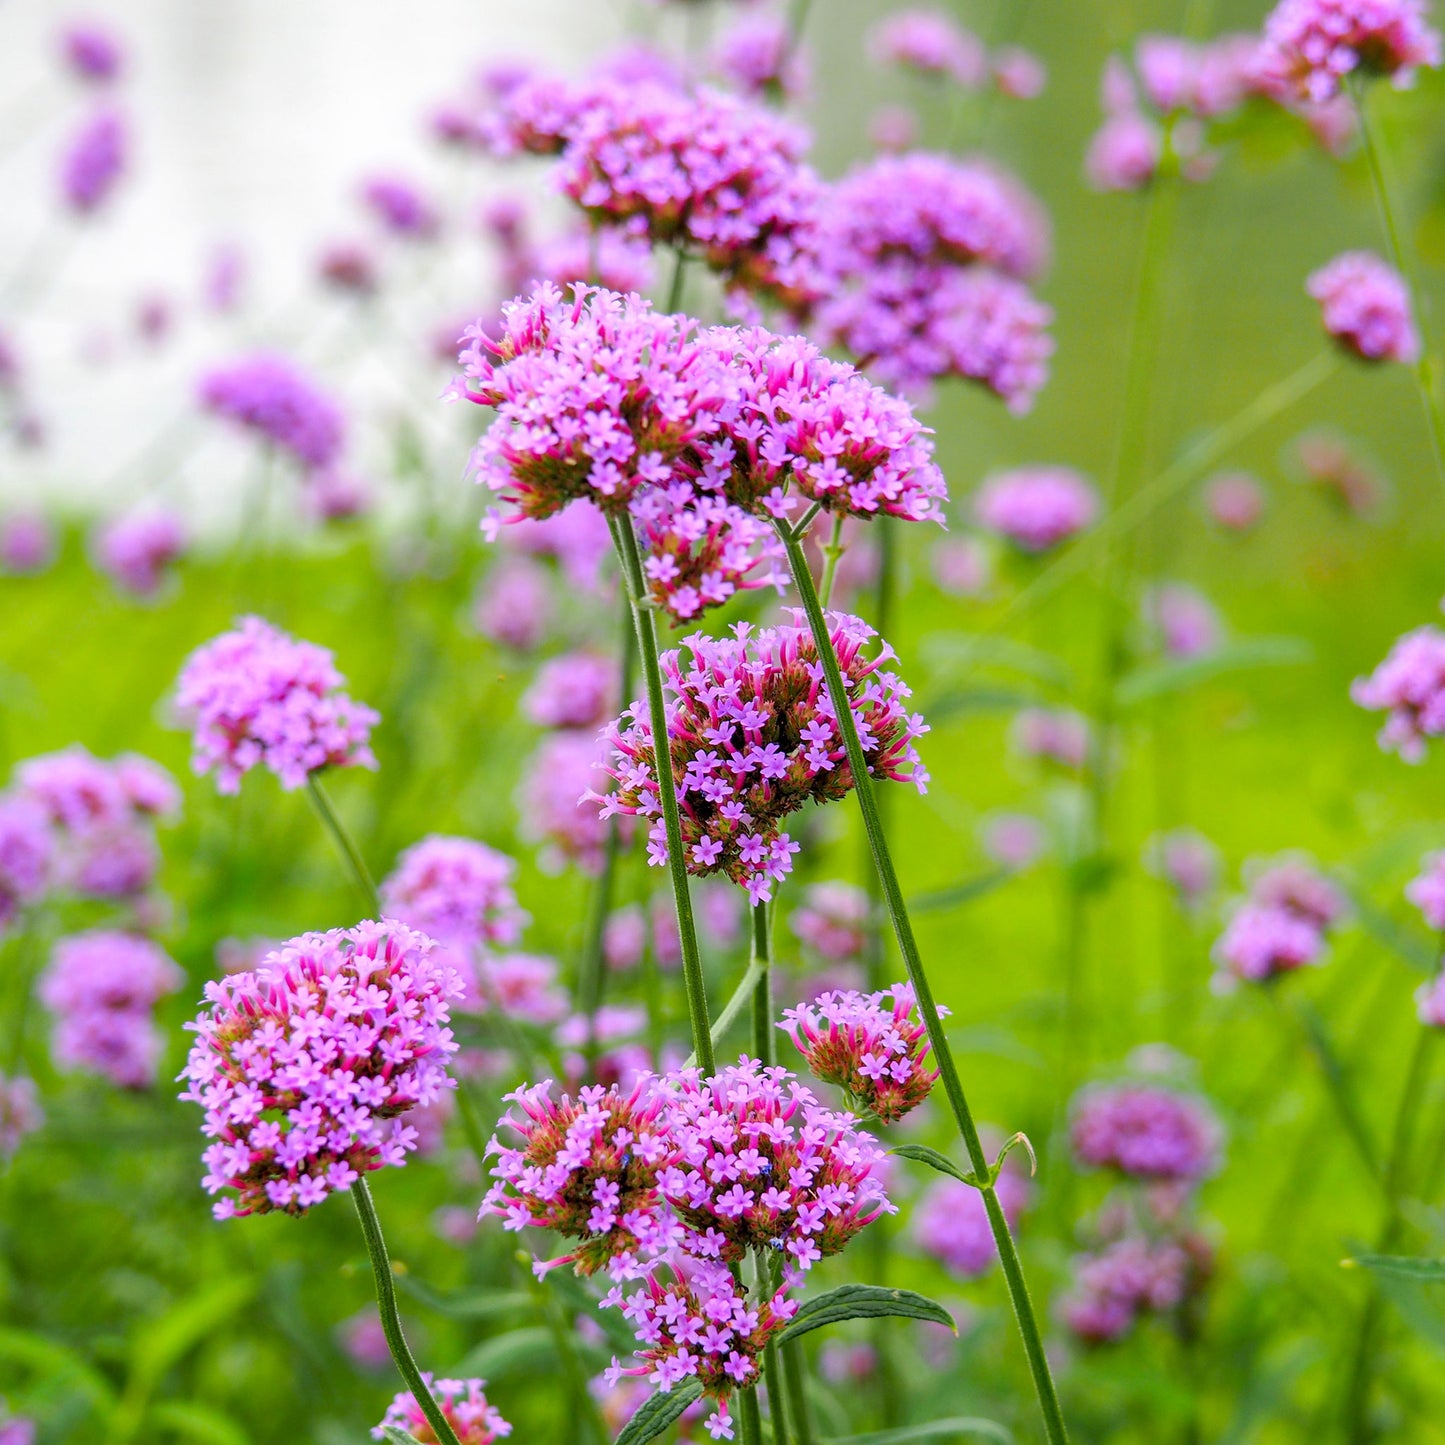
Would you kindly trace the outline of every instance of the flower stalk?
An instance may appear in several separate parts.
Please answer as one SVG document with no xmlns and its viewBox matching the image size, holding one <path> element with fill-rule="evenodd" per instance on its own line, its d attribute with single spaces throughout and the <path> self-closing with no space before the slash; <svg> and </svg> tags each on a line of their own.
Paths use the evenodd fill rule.
<svg viewBox="0 0 1445 1445">
<path fill-rule="evenodd" d="M 928 1035 L 943 1087 L 980 1190 L 1028 1361 L 1050 1445 L 1064 1445 L 1068 1436 L 1034 1308 L 1014 1242 L 991 1178 L 990 1166 L 960 1079 L 912 929 L 905 902 L 887 842 L 839 663 L 798 532 L 781 519 L 775 523 L 822 663 L 827 690 L 833 700 L 872 856 L 892 926 Z"/>
</svg>

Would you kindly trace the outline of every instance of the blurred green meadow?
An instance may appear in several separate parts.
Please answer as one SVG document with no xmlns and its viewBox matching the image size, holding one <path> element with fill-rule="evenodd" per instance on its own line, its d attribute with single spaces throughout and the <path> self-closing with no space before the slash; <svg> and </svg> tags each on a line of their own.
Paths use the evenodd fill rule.
<svg viewBox="0 0 1445 1445">
<path fill-rule="evenodd" d="M 1260 479 L 1267 509 L 1246 536 L 1213 525 L 1194 478 L 1135 528 L 1100 531 L 1040 561 L 1002 554 L 982 597 L 947 596 L 933 580 L 926 529 L 892 525 L 898 584 L 886 629 L 925 718 L 929 794 L 886 788 L 888 820 L 922 946 L 977 1115 L 1003 1134 L 1026 1131 L 1041 1165 L 1018 1237 L 1078 1442 L 1301 1442 L 1336 1439 L 1363 1308 L 1381 1300 L 1371 1348 L 1375 1439 L 1445 1441 L 1442 1288 L 1341 1266 L 1377 1244 L 1386 1208 L 1339 1116 L 1342 1091 L 1385 1149 L 1418 1029 L 1412 996 L 1439 952 L 1401 891 L 1428 849 L 1445 846 L 1445 792 L 1438 757 L 1412 768 L 1375 746 L 1377 719 L 1350 703 L 1349 688 L 1404 631 L 1436 619 L 1445 582 L 1445 504 L 1411 375 L 1342 362 L 1327 382 L 1219 459 Z M 51 1442 L 360 1442 L 398 1388 L 389 1364 L 362 1369 L 343 1348 L 342 1326 L 373 1307 L 367 1257 L 349 1204 L 337 1198 L 308 1214 L 214 1223 L 201 1185 L 199 1111 L 171 1087 L 218 943 L 351 925 L 365 909 L 305 800 L 258 771 L 229 799 L 189 771 L 189 738 L 166 703 L 187 654 L 249 611 L 333 650 L 352 696 L 378 709 L 377 770 L 336 773 L 330 791 L 377 877 L 428 832 L 473 836 L 516 857 L 527 951 L 554 956 L 569 984 L 580 959 L 591 882 L 574 869 L 547 873 L 519 830 L 518 779 L 542 735 L 518 710 L 538 661 L 583 642 L 615 650 L 621 609 L 559 594 L 559 622 L 538 657 L 519 657 L 476 633 L 470 602 L 496 557 L 476 530 L 484 500 L 462 474 L 483 413 L 434 401 L 448 370 L 415 362 L 372 463 L 399 505 L 385 515 L 242 550 L 202 539 L 154 601 L 125 599 L 90 564 L 81 516 L 68 517 L 60 560 L 41 575 L 0 579 L 0 765 L 81 742 L 100 758 L 136 750 L 183 780 L 184 816 L 162 834 L 163 942 L 190 982 L 159 1008 L 168 1043 L 156 1089 L 130 1094 L 50 1062 L 43 1009 L 30 1004 L 22 1051 L 47 1117 L 0 1172 L 0 1394 Z M 819 0 L 810 21 L 819 167 L 835 175 L 866 151 L 866 117 L 885 100 L 916 105 L 926 145 L 980 148 L 1020 174 L 1052 213 L 1055 261 L 1041 292 L 1056 312 L 1054 371 L 1033 412 L 1015 419 L 983 393 L 944 382 L 928 414 L 962 528 L 969 494 L 991 470 L 1026 463 L 1066 463 L 1102 480 L 1117 444 L 1136 262 L 1152 194 L 1095 195 L 1080 174 L 1104 58 L 1147 30 L 1257 28 L 1259 4 L 956 4 L 962 22 L 1037 52 L 1050 74 L 1039 100 L 960 105 L 864 61 L 860 39 L 880 7 L 860 0 Z M 1146 477 L 1325 348 L 1303 278 L 1342 248 L 1383 246 L 1362 160 L 1332 160 L 1293 121 L 1250 113 L 1208 183 L 1182 188 L 1164 269 L 1161 337 L 1150 382 Z M 460 1245 L 438 1233 L 439 1211 L 476 1212 L 484 1172 L 476 1154 L 511 1081 L 470 1082 L 441 1152 L 371 1176 L 417 1355 L 440 1374 L 481 1377 L 522 1443 L 579 1439 L 568 1371 L 600 1372 L 618 1346 L 573 1325 L 587 1291 L 562 1270 L 537 1283 L 515 1237 L 491 1219 Z M 1111 1076 L 1140 1045 L 1171 1044 L 1227 1127 L 1223 1166 L 1202 1188 L 1199 1216 L 1217 1254 L 1192 1338 L 1148 1322 L 1111 1347 L 1071 1345 L 1055 1321 L 1083 1218 L 1105 1191 L 1067 1157 L 1065 1083 Z M 1020 1442 L 1041 1438 L 1001 1279 L 953 1280 L 910 1241 L 909 1205 L 929 1180 L 905 1165 L 885 1279 L 943 1300 L 961 1324 L 956 1343 L 904 1320 L 849 1328 L 884 1361 L 868 1383 L 816 1386 L 818 1429 L 827 1440 L 947 1417 L 983 1417 Z M 1345 885 L 1354 909 L 1325 962 L 1278 990 L 1214 991 L 1210 953 L 1247 860 L 1302 849 Z M 1127 612 L 1105 849 L 1080 852 L 1081 784 L 1016 756 L 1008 727 L 1025 705 L 1097 706 L 1105 606 Z M 1432 298 L 1441 303 L 1445 82 L 1428 74 L 1413 92 L 1377 97 Z M 852 803 L 812 816 L 778 907 L 779 1003 L 805 963 L 784 919 L 810 881 L 867 878 L 863 835 Z M 1445 1067 L 1432 1050 L 1397 1254 L 1445 1255 Z M 1194 666 L 1162 660 L 1132 620 L 1151 580 L 1188 581 L 1215 602 L 1228 631 L 1222 652 Z M 1301 480 L 1293 443 L 1320 425 L 1349 436 L 1389 483 L 1378 514 L 1356 517 Z M 1223 897 L 1191 919 L 1141 861 L 1151 836 L 1187 824 L 1222 851 Z M 52 940 L 103 916 L 70 903 L 0 944 L 0 987 L 9 1031 Z M 980 830 L 1000 810 L 1039 817 L 1049 841 L 1037 863 L 1006 876 L 984 850 Z M 619 875 L 618 901 L 651 900 L 667 881 L 634 850 Z M 745 964 L 742 945 L 708 949 L 710 999 L 726 1000 Z M 1335 1049 L 1333 1081 L 1301 1031 L 1298 1000 L 1314 1005 Z M 879 1267 L 866 1242 L 816 1271 L 823 1287 Z M 1080 928 L 1081 1016 L 1064 1031 L 1065 960 Z M 677 974 L 661 976 L 670 1038 L 686 1038 L 686 1012 Z M 444 426 L 419 456 L 408 452 L 409 418 L 441 412 Z M 772 596 L 752 592 L 704 625 L 766 615 Z M 946 1148 L 945 1119 L 932 1105 L 907 1135 Z M 499 1044 L 485 1017 L 462 1022 L 464 1040 Z M 634 975 L 612 975 L 608 998 L 640 998 Z M 1107 540 L 1125 561 L 1106 575 Z"/>
</svg>

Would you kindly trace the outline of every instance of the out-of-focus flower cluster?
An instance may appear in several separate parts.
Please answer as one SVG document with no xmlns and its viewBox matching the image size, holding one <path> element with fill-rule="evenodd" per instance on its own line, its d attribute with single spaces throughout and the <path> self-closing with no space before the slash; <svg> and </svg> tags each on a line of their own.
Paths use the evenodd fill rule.
<svg viewBox="0 0 1445 1445">
<path fill-rule="evenodd" d="M 1349 905 L 1338 887 L 1302 857 L 1288 857 L 1256 873 L 1247 898 L 1234 912 L 1213 950 L 1221 972 L 1217 981 L 1224 987 L 1239 981 L 1265 983 L 1284 973 L 1323 961 L 1331 932 L 1345 919 Z"/>
</svg>

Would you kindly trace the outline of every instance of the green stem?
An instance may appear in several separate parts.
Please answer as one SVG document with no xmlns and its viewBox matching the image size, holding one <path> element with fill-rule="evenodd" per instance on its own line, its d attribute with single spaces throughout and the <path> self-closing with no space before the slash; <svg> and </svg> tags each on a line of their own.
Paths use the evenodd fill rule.
<svg viewBox="0 0 1445 1445">
<path fill-rule="evenodd" d="M 675 249 L 675 260 L 665 308 L 668 314 L 677 312 L 681 306 L 685 284 L 687 255 L 680 245 Z"/>
<path fill-rule="evenodd" d="M 715 1051 L 743 1010 L 754 1000 L 758 983 L 764 976 L 765 965 L 754 959 L 750 961 L 749 965 L 730 998 L 711 1025 L 710 1036 Z M 694 1053 L 685 1062 L 684 1067 L 693 1067 L 698 1062 Z"/>
<path fill-rule="evenodd" d="M 824 609 L 830 605 L 837 571 L 837 567 L 845 549 L 842 544 L 842 531 L 845 518 L 843 513 L 838 513 L 834 515 L 829 542 L 823 547 L 824 565 L 819 587 L 820 597 Z"/>
<path fill-rule="evenodd" d="M 911 926 L 901 888 L 883 830 L 851 704 L 825 618 L 798 536 L 780 519 L 774 524 L 787 552 L 790 568 L 814 639 L 844 744 L 878 878 L 946 1095 L 976 1178 L 989 1178 L 989 1163 L 961 1082 Z M 992 1184 L 980 1190 L 1037 1393 L 1047 1436 L 1052 1445 L 1062 1445 L 1068 1437 L 1033 1306 L 1012 1235 Z"/>
<path fill-rule="evenodd" d="M 1355 80 L 1352 90 L 1364 150 L 1370 171 L 1373 188 L 1394 267 L 1403 278 L 1410 297 L 1411 310 L 1420 335 L 1420 353 L 1412 368 L 1416 379 L 1429 433 L 1437 477 L 1445 486 L 1445 426 L 1436 391 L 1433 352 L 1428 340 L 1427 319 L 1422 306 L 1423 297 L 1412 252 L 1405 247 L 1387 171 L 1383 147 L 1370 114 L 1362 84 Z"/>
<path fill-rule="evenodd" d="M 588 1387 L 588 1379 L 577 1350 L 575 1329 L 559 1306 L 556 1295 L 532 1272 L 529 1261 L 525 1267 L 536 1306 L 551 1336 L 567 1384 L 569 1420 L 574 1421 L 579 1417 L 587 1423 L 586 1435 L 598 1445 L 608 1445 L 610 1435 L 597 1401 Z"/>
<path fill-rule="evenodd" d="M 757 972 L 752 995 L 752 1045 L 755 1056 L 762 1065 L 776 1064 L 776 1053 L 771 984 L 771 905 L 757 902 L 750 908 L 751 936 L 749 972 Z"/>
<path fill-rule="evenodd" d="M 709 1077 L 716 1071 L 705 986 L 691 902 L 660 666 L 655 621 L 647 596 L 640 557 L 630 517 L 608 518 L 635 627 L 640 661 L 649 704 L 654 768 L 662 806 L 673 895 L 677 916 L 682 965 L 694 1053 L 702 1072 Z"/>
<path fill-rule="evenodd" d="M 1323 1079 L 1343 1125 L 1375 1185 L 1383 1190 L 1387 1188 L 1377 1149 L 1351 1090 L 1345 1067 L 1331 1041 L 1323 1018 L 1307 1000 L 1298 1000 L 1296 1006 L 1299 1023 L 1307 1044 L 1319 1065 Z M 1277 989 L 1272 988 L 1271 993 L 1277 995 Z"/>
<path fill-rule="evenodd" d="M 810 1407 L 805 1395 L 806 1361 L 800 1340 L 793 1340 L 782 1345 L 779 1350 L 781 1358 L 783 1385 L 786 1395 L 788 1410 L 797 1445 L 814 1445 L 815 1439 Z"/>
<path fill-rule="evenodd" d="M 576 993 L 578 1010 L 588 1021 L 586 1056 L 589 1074 L 595 1065 L 597 1053 L 596 1023 L 605 990 L 606 976 L 605 945 L 606 928 L 613 904 L 621 840 L 620 819 L 614 814 L 608 821 L 601 872 L 595 881 L 579 967 Z M 618 698 L 621 707 L 631 702 L 633 645 L 630 611 L 624 602 Z"/>
<path fill-rule="evenodd" d="M 382 911 L 375 884 L 357 845 L 337 813 L 332 802 L 317 773 L 313 772 L 307 778 L 308 795 L 319 818 L 348 869 L 358 889 L 363 895 L 374 918 L 379 919 Z"/>
<path fill-rule="evenodd" d="M 762 1421 L 756 1386 L 752 1385 L 738 1392 L 738 1411 L 741 1445 L 763 1445 Z"/>
<path fill-rule="evenodd" d="M 767 1389 L 773 1445 L 790 1445 L 790 1435 L 788 1423 L 788 1411 L 780 1350 L 774 1343 L 766 1346 L 764 1354 L 764 1377 Z"/>
<path fill-rule="evenodd" d="M 404 1335 L 398 1309 L 391 1265 L 376 1209 L 365 1177 L 361 1176 L 351 1185 L 351 1193 L 360 1221 L 372 1267 L 382 1327 L 393 1361 L 441 1445 L 460 1445 L 458 1438 L 430 1391 L 416 1363 Z"/>
</svg>

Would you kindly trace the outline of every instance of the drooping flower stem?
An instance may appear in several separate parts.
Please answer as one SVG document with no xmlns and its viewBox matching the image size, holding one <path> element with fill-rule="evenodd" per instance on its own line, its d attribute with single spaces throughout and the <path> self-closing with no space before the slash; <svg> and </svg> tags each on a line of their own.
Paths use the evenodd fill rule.
<svg viewBox="0 0 1445 1445">
<path fill-rule="evenodd" d="M 358 889 L 365 899 L 372 917 L 380 919 L 381 908 L 376 887 L 358 847 L 338 815 L 330 798 L 317 773 L 313 772 L 307 776 L 307 791 L 314 810 L 335 846 Z"/>
<path fill-rule="evenodd" d="M 398 1310 L 391 1264 L 377 1212 L 364 1174 L 351 1185 L 351 1193 L 360 1221 L 372 1267 L 383 1331 L 394 1363 L 441 1445 L 460 1445 L 457 1436 L 427 1386 L 405 1338 Z"/>
<path fill-rule="evenodd" d="M 632 615 L 644 683 L 648 699 L 656 778 L 663 812 L 670 875 L 677 918 L 682 966 L 694 1053 L 699 1067 L 708 1076 L 716 1072 L 705 986 L 691 902 L 674 773 L 671 758 L 667 717 L 654 614 L 647 597 L 641 561 L 631 519 L 611 517 L 609 522 Z"/>
<path fill-rule="evenodd" d="M 1376 1253 L 1389 1253 L 1397 1245 L 1404 1220 L 1402 1209 L 1406 1168 L 1415 1134 L 1415 1125 L 1425 1091 L 1435 1041 L 1433 1028 L 1420 1025 L 1407 1069 L 1406 1078 L 1396 1112 L 1389 1151 L 1384 1168 L 1384 1184 L 1387 1200 L 1385 1215 L 1376 1244 Z M 1362 1445 L 1369 1440 L 1368 1405 L 1373 1366 L 1378 1353 L 1378 1336 L 1383 1298 L 1380 1289 L 1371 1282 L 1361 1312 L 1353 1350 L 1343 1413 L 1346 1438 L 1354 1445 Z"/>
<path fill-rule="evenodd" d="M 1061 1445 L 1069 1439 L 1034 1309 L 1011 1232 L 990 1177 L 989 1163 L 961 1082 L 920 955 L 878 811 L 868 769 L 836 653 L 798 534 L 781 518 L 775 523 L 822 663 L 827 690 L 832 699 L 882 893 L 946 1095 L 982 1196 L 1037 1393 L 1047 1437 L 1052 1445 Z"/>
<path fill-rule="evenodd" d="M 1405 246 L 1386 166 L 1382 144 L 1371 116 L 1363 84 L 1352 77 L 1351 89 L 1374 192 L 1392 263 L 1403 278 L 1409 294 L 1412 314 L 1420 336 L 1419 355 L 1413 366 L 1430 437 L 1437 478 L 1445 485 L 1445 417 L 1442 413 L 1436 389 L 1436 365 L 1412 250 Z"/>
<path fill-rule="evenodd" d="M 589 1021 L 586 1048 L 589 1069 L 595 1062 L 597 1049 L 596 1020 L 603 996 L 606 978 L 605 947 L 606 924 L 613 905 L 621 843 L 619 818 L 615 815 L 608 819 L 601 871 L 595 880 L 577 978 L 576 997 L 578 1011 Z M 634 645 L 630 608 L 625 601 L 621 632 L 618 699 L 623 707 L 631 700 Z"/>
</svg>

